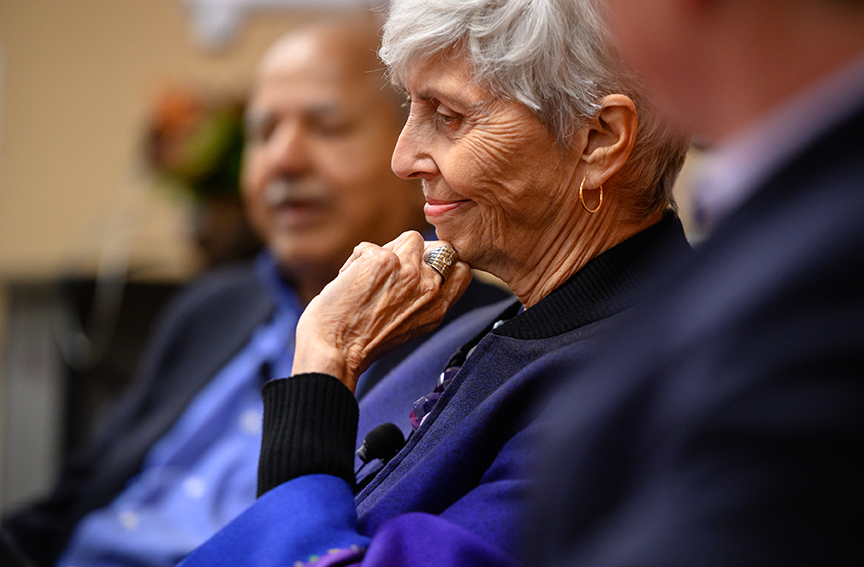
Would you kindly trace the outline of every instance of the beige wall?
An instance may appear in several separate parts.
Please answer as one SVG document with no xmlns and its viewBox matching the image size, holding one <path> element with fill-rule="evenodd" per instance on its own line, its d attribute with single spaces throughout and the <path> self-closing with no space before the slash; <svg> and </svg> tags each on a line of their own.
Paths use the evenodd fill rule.
<svg viewBox="0 0 864 567">
<path fill-rule="evenodd" d="M 191 82 L 207 90 L 239 90 L 247 84 L 255 62 L 274 39 L 301 16 L 277 11 L 254 14 L 241 28 L 236 40 L 222 53 L 208 52 L 194 42 L 184 3 L 180 0 L 0 0 L 0 50 L 3 60 L 0 105 L 0 278 L 49 276 L 92 264 L 107 236 L 113 245 L 128 239 L 134 267 L 152 277 L 182 277 L 195 266 L 185 234 L 184 204 L 169 194 L 149 186 L 139 167 L 141 138 L 148 108 L 160 87 L 171 81 Z"/>
</svg>

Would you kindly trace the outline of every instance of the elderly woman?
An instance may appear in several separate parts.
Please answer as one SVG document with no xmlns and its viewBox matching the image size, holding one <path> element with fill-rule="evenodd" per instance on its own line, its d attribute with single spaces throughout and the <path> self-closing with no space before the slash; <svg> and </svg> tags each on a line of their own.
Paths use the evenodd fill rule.
<svg viewBox="0 0 864 567">
<path fill-rule="evenodd" d="M 259 501 L 187 560 L 188 564 L 377 564 L 386 565 L 507 563 L 517 550 L 521 504 L 529 484 L 535 437 L 543 434 L 542 408 L 534 406 L 545 384 L 544 359 L 565 346 L 579 353 L 572 361 L 574 376 L 626 310 L 646 296 L 656 265 L 689 250 L 671 206 L 671 189 L 688 145 L 685 137 L 664 129 L 631 76 L 618 64 L 592 0 L 395 0 L 385 26 L 381 55 L 410 100 L 410 115 L 393 154 L 393 170 L 402 177 L 423 179 L 427 216 L 442 242 L 424 243 L 417 233 L 407 233 L 386 246 L 359 245 L 340 273 L 306 309 L 297 328 L 293 376 L 265 385 L 264 439 L 259 467 Z M 382 352 L 435 325 L 471 279 L 469 266 L 494 274 L 509 285 L 519 301 L 471 312 L 440 332 L 368 393 L 359 407 L 359 440 L 374 426 L 389 420 L 411 433 L 407 444 L 377 474 L 364 477 L 357 495 L 353 451 L 358 432 L 358 405 L 352 396 L 359 374 Z M 459 262 L 448 259 L 454 248 Z"/>
</svg>

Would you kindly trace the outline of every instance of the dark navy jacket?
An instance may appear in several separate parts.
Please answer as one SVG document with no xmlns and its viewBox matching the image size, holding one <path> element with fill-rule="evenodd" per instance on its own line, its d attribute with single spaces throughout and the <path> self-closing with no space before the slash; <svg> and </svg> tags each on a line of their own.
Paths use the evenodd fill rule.
<svg viewBox="0 0 864 567">
<path fill-rule="evenodd" d="M 864 509 L 864 136 L 864 105 L 793 157 L 718 226 L 693 259 L 674 276 L 658 301 L 646 302 L 593 368 L 579 374 L 569 371 L 570 352 L 560 352 L 556 373 L 567 378 L 570 386 L 557 393 L 557 426 L 551 433 L 542 463 L 542 483 L 533 517 L 530 564 L 552 566 L 755 566 L 860 565 L 864 560 L 861 514 Z"/>
</svg>

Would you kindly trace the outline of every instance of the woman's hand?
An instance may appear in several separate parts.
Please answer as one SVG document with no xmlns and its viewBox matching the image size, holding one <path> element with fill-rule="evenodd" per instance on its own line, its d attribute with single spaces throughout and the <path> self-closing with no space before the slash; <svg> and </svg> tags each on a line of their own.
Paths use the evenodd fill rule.
<svg viewBox="0 0 864 567">
<path fill-rule="evenodd" d="M 426 251 L 446 243 L 436 241 L 425 243 L 419 233 L 410 230 L 383 247 L 367 243 L 359 244 L 338 274 L 306 308 L 297 324 L 294 360 L 292 373 L 319 372 L 335 376 L 354 393 L 359 375 L 380 356 L 417 336 L 432 330 L 441 322 L 447 310 L 462 294 L 473 277 L 467 264 L 458 261 L 445 283 L 437 272 L 423 262 Z"/>
</svg>

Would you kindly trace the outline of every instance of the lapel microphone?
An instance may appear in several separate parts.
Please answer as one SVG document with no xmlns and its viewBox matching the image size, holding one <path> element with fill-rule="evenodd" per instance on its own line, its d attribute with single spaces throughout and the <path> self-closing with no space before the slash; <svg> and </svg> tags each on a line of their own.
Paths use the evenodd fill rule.
<svg viewBox="0 0 864 567">
<path fill-rule="evenodd" d="M 366 436 L 362 445 L 356 452 L 357 455 L 364 465 L 376 458 L 381 460 L 385 465 L 391 459 L 405 446 L 406 442 L 402 432 L 397 425 L 390 423 L 384 423 L 373 428 Z"/>
</svg>

